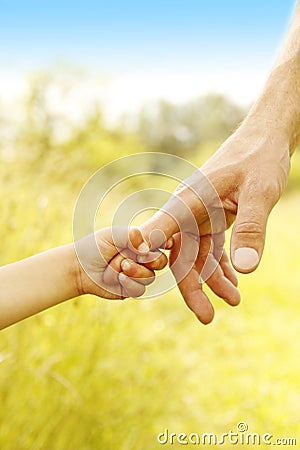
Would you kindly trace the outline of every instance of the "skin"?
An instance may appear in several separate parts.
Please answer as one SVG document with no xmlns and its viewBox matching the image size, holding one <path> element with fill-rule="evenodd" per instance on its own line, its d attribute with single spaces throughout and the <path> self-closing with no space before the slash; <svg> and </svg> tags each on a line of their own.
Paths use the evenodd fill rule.
<svg viewBox="0 0 300 450">
<path fill-rule="evenodd" d="M 291 25 L 282 49 L 261 93 L 241 126 L 219 149 L 194 176 L 192 182 L 184 183 L 176 189 L 170 201 L 141 228 L 153 253 L 138 252 L 137 247 L 144 241 L 141 232 L 133 231 L 129 240 L 123 234 L 116 246 L 110 229 L 101 230 L 96 236 L 102 256 L 98 258 L 87 253 L 85 262 L 98 283 L 93 282 L 83 269 L 76 256 L 74 244 L 60 247 L 13 264 L 0 268 L 0 307 L 1 311 L 0 326 L 2 328 L 75 296 L 90 293 L 109 299 L 143 295 L 146 284 L 153 280 L 154 270 L 162 268 L 166 263 L 166 257 L 156 251 L 166 240 L 170 253 L 170 265 L 185 302 L 203 324 L 207 324 L 213 319 L 214 311 L 200 281 L 207 259 L 212 267 L 204 281 L 219 296 L 234 306 L 240 302 L 236 276 L 223 247 L 223 236 L 225 229 L 232 225 L 230 257 L 234 268 L 241 273 L 253 272 L 259 264 L 263 252 L 268 216 L 285 188 L 290 166 L 290 157 L 298 144 L 300 135 L 300 3 L 298 2 Z M 226 220 L 225 225 L 217 222 L 217 240 L 212 233 L 211 224 L 202 200 L 194 191 L 201 192 L 204 174 L 220 197 Z M 180 207 L 179 200 L 188 206 L 197 223 L 198 231 L 196 236 L 185 215 L 178 214 Z M 153 233 L 158 231 L 160 237 L 156 240 Z"/>
<path fill-rule="evenodd" d="M 99 252 L 95 253 L 89 251 L 89 247 L 87 244 L 83 259 L 80 263 L 76 254 L 75 245 L 71 244 L 55 248 L 23 260 L 4 266 L 0 268 L 0 312 L 0 329 L 4 328 L 48 308 L 75 297 L 86 294 L 93 294 L 103 298 L 121 300 L 127 297 L 138 297 L 144 293 L 146 286 L 154 280 L 154 269 L 162 269 L 167 263 L 166 256 L 160 252 L 150 252 L 151 262 L 141 265 L 137 262 L 137 256 L 148 256 L 149 248 L 145 243 L 141 231 L 137 228 L 123 228 L 115 229 L 113 234 L 111 228 L 102 229 L 95 234 Z M 118 263 L 119 271 L 112 270 L 108 263 L 115 258 Z M 89 275 L 84 271 L 83 266 L 89 269 Z M 96 282 L 92 281 L 90 274 Z"/>
<path fill-rule="evenodd" d="M 154 229 L 165 232 L 165 239 L 174 236 L 174 245 L 170 255 L 170 263 L 180 291 L 186 303 L 202 323 L 207 324 L 213 319 L 214 310 L 199 281 L 202 271 L 204 258 L 214 258 L 215 250 L 208 245 L 202 245 L 203 240 L 212 240 L 210 223 L 205 207 L 193 188 L 197 187 L 197 192 L 201 192 L 204 174 L 214 187 L 222 203 L 226 218 L 226 227 L 221 227 L 220 234 L 233 224 L 231 235 L 230 252 L 231 262 L 237 271 L 243 273 L 253 272 L 259 264 L 263 253 L 267 222 L 270 212 L 281 196 L 286 185 L 290 167 L 290 158 L 299 142 L 300 128 L 300 2 L 298 2 L 291 25 L 281 51 L 260 95 L 242 124 L 194 176 L 192 182 L 184 183 L 176 189 L 173 196 L 166 205 L 147 222 L 141 228 L 150 243 L 150 236 Z M 198 249 L 198 256 L 194 264 L 190 263 L 190 269 L 185 277 L 179 276 L 178 266 L 188 264 L 184 251 L 175 269 L 174 262 L 180 253 L 180 245 L 183 238 L 178 233 L 181 228 L 188 229 L 188 225 L 176 211 L 180 209 L 178 200 L 183 200 L 193 213 L 198 225 L 200 239 L 194 240 L 194 244 Z M 236 288 L 237 280 L 230 266 L 225 251 L 218 248 L 216 261 L 216 275 L 206 280 L 209 287 L 219 296 L 232 305 L 239 304 L 239 295 Z"/>
</svg>

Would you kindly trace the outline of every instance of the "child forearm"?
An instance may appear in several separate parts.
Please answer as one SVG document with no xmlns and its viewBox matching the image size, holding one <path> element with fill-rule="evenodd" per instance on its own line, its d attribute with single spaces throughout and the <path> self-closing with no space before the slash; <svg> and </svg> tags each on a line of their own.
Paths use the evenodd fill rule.
<svg viewBox="0 0 300 450">
<path fill-rule="evenodd" d="M 64 301 L 74 297 L 78 294 L 76 283 L 77 278 L 75 273 L 76 269 L 74 246 L 70 244 L 52 249 L 43 253 L 33 256 L 24 260 L 7 265 L 0 268 L 0 329 L 4 328 L 23 319 Z"/>
<path fill-rule="evenodd" d="M 93 294 L 106 299 L 123 299 L 127 297 L 138 297 L 144 294 L 147 285 L 154 281 L 154 270 L 159 270 L 166 266 L 167 260 L 166 256 L 160 252 L 150 252 L 139 229 L 135 227 L 115 227 L 113 231 L 112 227 L 99 230 L 92 235 L 86 237 L 76 243 L 58 247 L 15 263 L 0 268 L 0 329 L 1 329 L 64 301 L 85 294 Z M 144 264 L 137 263 L 137 257 L 142 255 L 152 257 Z M 113 269 L 108 265 L 116 257 L 119 262 Z M 142 243 L 147 249 L 140 249 Z M 80 247 L 80 254 L 76 253 Z M 127 266 L 123 263 L 127 262 Z"/>
</svg>

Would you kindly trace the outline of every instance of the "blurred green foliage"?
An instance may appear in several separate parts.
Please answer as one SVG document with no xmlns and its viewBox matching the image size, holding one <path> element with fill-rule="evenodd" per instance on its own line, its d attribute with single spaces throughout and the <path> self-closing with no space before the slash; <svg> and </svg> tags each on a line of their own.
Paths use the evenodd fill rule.
<svg viewBox="0 0 300 450">
<path fill-rule="evenodd" d="M 190 154 L 194 152 L 200 146 L 211 140 L 216 140 L 221 141 L 226 139 L 234 130 L 245 115 L 245 111 L 221 95 L 212 94 L 208 94 L 199 99 L 188 102 L 184 104 L 176 105 L 166 101 L 161 101 L 146 106 L 140 111 L 138 131 L 142 140 L 148 148 L 175 154 L 182 156 L 183 152 Z"/>
<path fill-rule="evenodd" d="M 4 450 L 152 450 L 162 448 L 157 442 L 157 434 L 168 428 L 170 432 L 224 433 L 236 429 L 237 422 L 243 421 L 249 424 L 249 432 L 270 433 L 277 437 L 296 437 L 299 443 L 300 399 L 298 344 L 300 307 L 297 295 L 300 288 L 300 243 L 298 236 L 300 213 L 299 194 L 292 193 L 282 200 L 271 216 L 265 254 L 261 265 L 255 274 L 239 277 L 243 301 L 238 308 L 232 309 L 212 296 L 217 311 L 215 321 L 208 327 L 201 326 L 183 304 L 178 292 L 174 290 L 155 300 L 131 300 L 124 302 L 108 302 L 87 296 L 59 306 L 1 332 L 0 363 L 0 448 Z M 163 103 L 157 106 L 159 114 L 150 125 L 144 110 L 140 118 L 140 128 L 137 132 L 106 128 L 100 108 L 95 108 L 82 124 L 72 128 L 65 140 L 58 139 L 56 126 L 63 120 L 48 109 L 47 90 L 54 80 L 44 75 L 34 81 L 24 107 L 24 119 L 14 134 L 7 133 L 5 117 L 0 123 L 1 135 L 0 195 L 2 218 L 0 227 L 1 249 L 1 265 L 71 240 L 72 214 L 76 199 L 84 182 L 102 165 L 123 155 L 150 150 L 172 151 L 199 164 L 212 153 L 240 119 L 238 109 L 219 97 L 209 97 L 181 108 Z M 298 184 L 300 175 L 299 160 L 297 156 L 291 174 L 290 191 Z M 188 142 L 172 132 L 182 126 L 193 136 Z M 106 225 L 110 215 L 108 211 L 99 221 Z M 121 191 L 114 194 L 116 203 L 125 194 Z M 199 120 L 201 124 L 199 135 L 196 129 Z M 129 189 L 142 188 L 134 183 Z"/>
</svg>

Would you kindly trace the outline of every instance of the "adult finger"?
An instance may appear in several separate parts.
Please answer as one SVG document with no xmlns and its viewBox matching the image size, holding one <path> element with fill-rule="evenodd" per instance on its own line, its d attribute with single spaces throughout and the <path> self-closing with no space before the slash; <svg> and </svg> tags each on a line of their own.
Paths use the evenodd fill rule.
<svg viewBox="0 0 300 450">
<path fill-rule="evenodd" d="M 230 280 L 233 285 L 237 287 L 238 283 L 238 279 L 236 273 L 231 264 L 226 251 L 224 247 L 225 241 L 225 233 L 219 233 L 212 236 L 211 241 L 212 239 L 212 248 L 213 246 L 212 252 L 215 259 L 220 266 L 226 278 Z"/>
<path fill-rule="evenodd" d="M 236 273 L 231 264 L 226 251 L 224 248 L 220 261 L 220 265 L 224 274 L 226 278 L 230 280 L 233 285 L 237 287 L 238 285 L 238 279 Z"/>
<path fill-rule="evenodd" d="M 235 285 L 225 276 L 219 261 L 216 260 L 214 254 L 212 253 L 213 247 L 213 239 L 211 235 L 207 235 L 200 238 L 200 245 L 199 254 L 196 263 L 197 270 L 201 278 L 217 296 L 223 299 L 232 306 L 239 304 L 240 300 L 240 294 Z"/>
<path fill-rule="evenodd" d="M 178 192 L 178 194 L 172 194 L 168 202 L 147 221 L 140 227 L 151 249 L 156 249 L 162 247 L 167 243 L 168 247 L 170 238 L 177 232 L 188 232 L 197 235 L 198 233 L 198 226 L 196 218 L 195 207 L 196 200 L 198 209 L 197 213 L 198 217 L 201 209 L 206 215 L 206 210 L 193 191 L 187 188 L 186 188 L 184 192 Z"/>
<path fill-rule="evenodd" d="M 236 270 L 242 273 L 250 273 L 256 269 L 262 256 L 265 240 L 266 229 L 268 217 L 274 204 L 272 192 L 270 192 L 266 189 L 262 192 L 257 192 L 257 188 L 243 189 L 239 197 L 237 216 L 232 232 L 231 239 L 231 260 Z"/>
<path fill-rule="evenodd" d="M 178 284 L 179 289 L 184 300 L 187 305 L 194 313 L 201 323 L 205 324 L 209 324 L 213 320 L 214 314 L 214 310 L 212 305 L 207 296 L 202 289 L 202 286 L 199 280 L 199 273 L 194 267 L 187 276 L 181 281 Z"/>
<path fill-rule="evenodd" d="M 234 284 L 225 276 L 223 270 L 219 264 L 212 274 L 206 281 L 207 284 L 214 293 L 219 297 L 226 301 L 229 305 L 234 306 L 238 305 L 240 302 L 240 294 L 238 290 Z M 210 256 L 212 259 L 213 257 L 211 254 Z"/>
<path fill-rule="evenodd" d="M 199 320 L 204 324 L 208 324 L 213 320 L 214 314 L 214 310 L 207 296 L 203 291 L 198 270 L 193 262 L 193 254 L 195 251 L 195 245 L 198 245 L 193 236 L 185 236 L 185 246 L 182 245 L 182 235 L 178 233 L 174 237 L 174 244 L 170 256 L 170 267 L 175 278 L 182 296 L 186 304 L 194 313 Z"/>
<path fill-rule="evenodd" d="M 179 225 L 173 216 L 162 209 L 153 215 L 148 221 L 141 225 L 142 232 L 146 239 L 148 244 L 152 250 L 163 247 L 166 242 L 168 243 L 173 234 L 179 231 Z"/>
</svg>

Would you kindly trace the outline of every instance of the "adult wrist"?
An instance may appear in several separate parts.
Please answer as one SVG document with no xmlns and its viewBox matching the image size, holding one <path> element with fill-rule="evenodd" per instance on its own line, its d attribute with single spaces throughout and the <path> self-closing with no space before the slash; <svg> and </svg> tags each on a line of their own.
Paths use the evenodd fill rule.
<svg viewBox="0 0 300 450">
<path fill-rule="evenodd" d="M 267 135 L 288 143 L 290 155 L 293 153 L 300 139 L 300 112 L 299 101 L 296 100 L 300 98 L 299 86 L 297 81 L 300 75 L 300 69 L 295 61 L 290 60 L 276 67 L 271 73 L 259 98 L 255 101 L 248 114 L 244 122 L 248 126 L 254 129 L 261 130 Z"/>
</svg>

